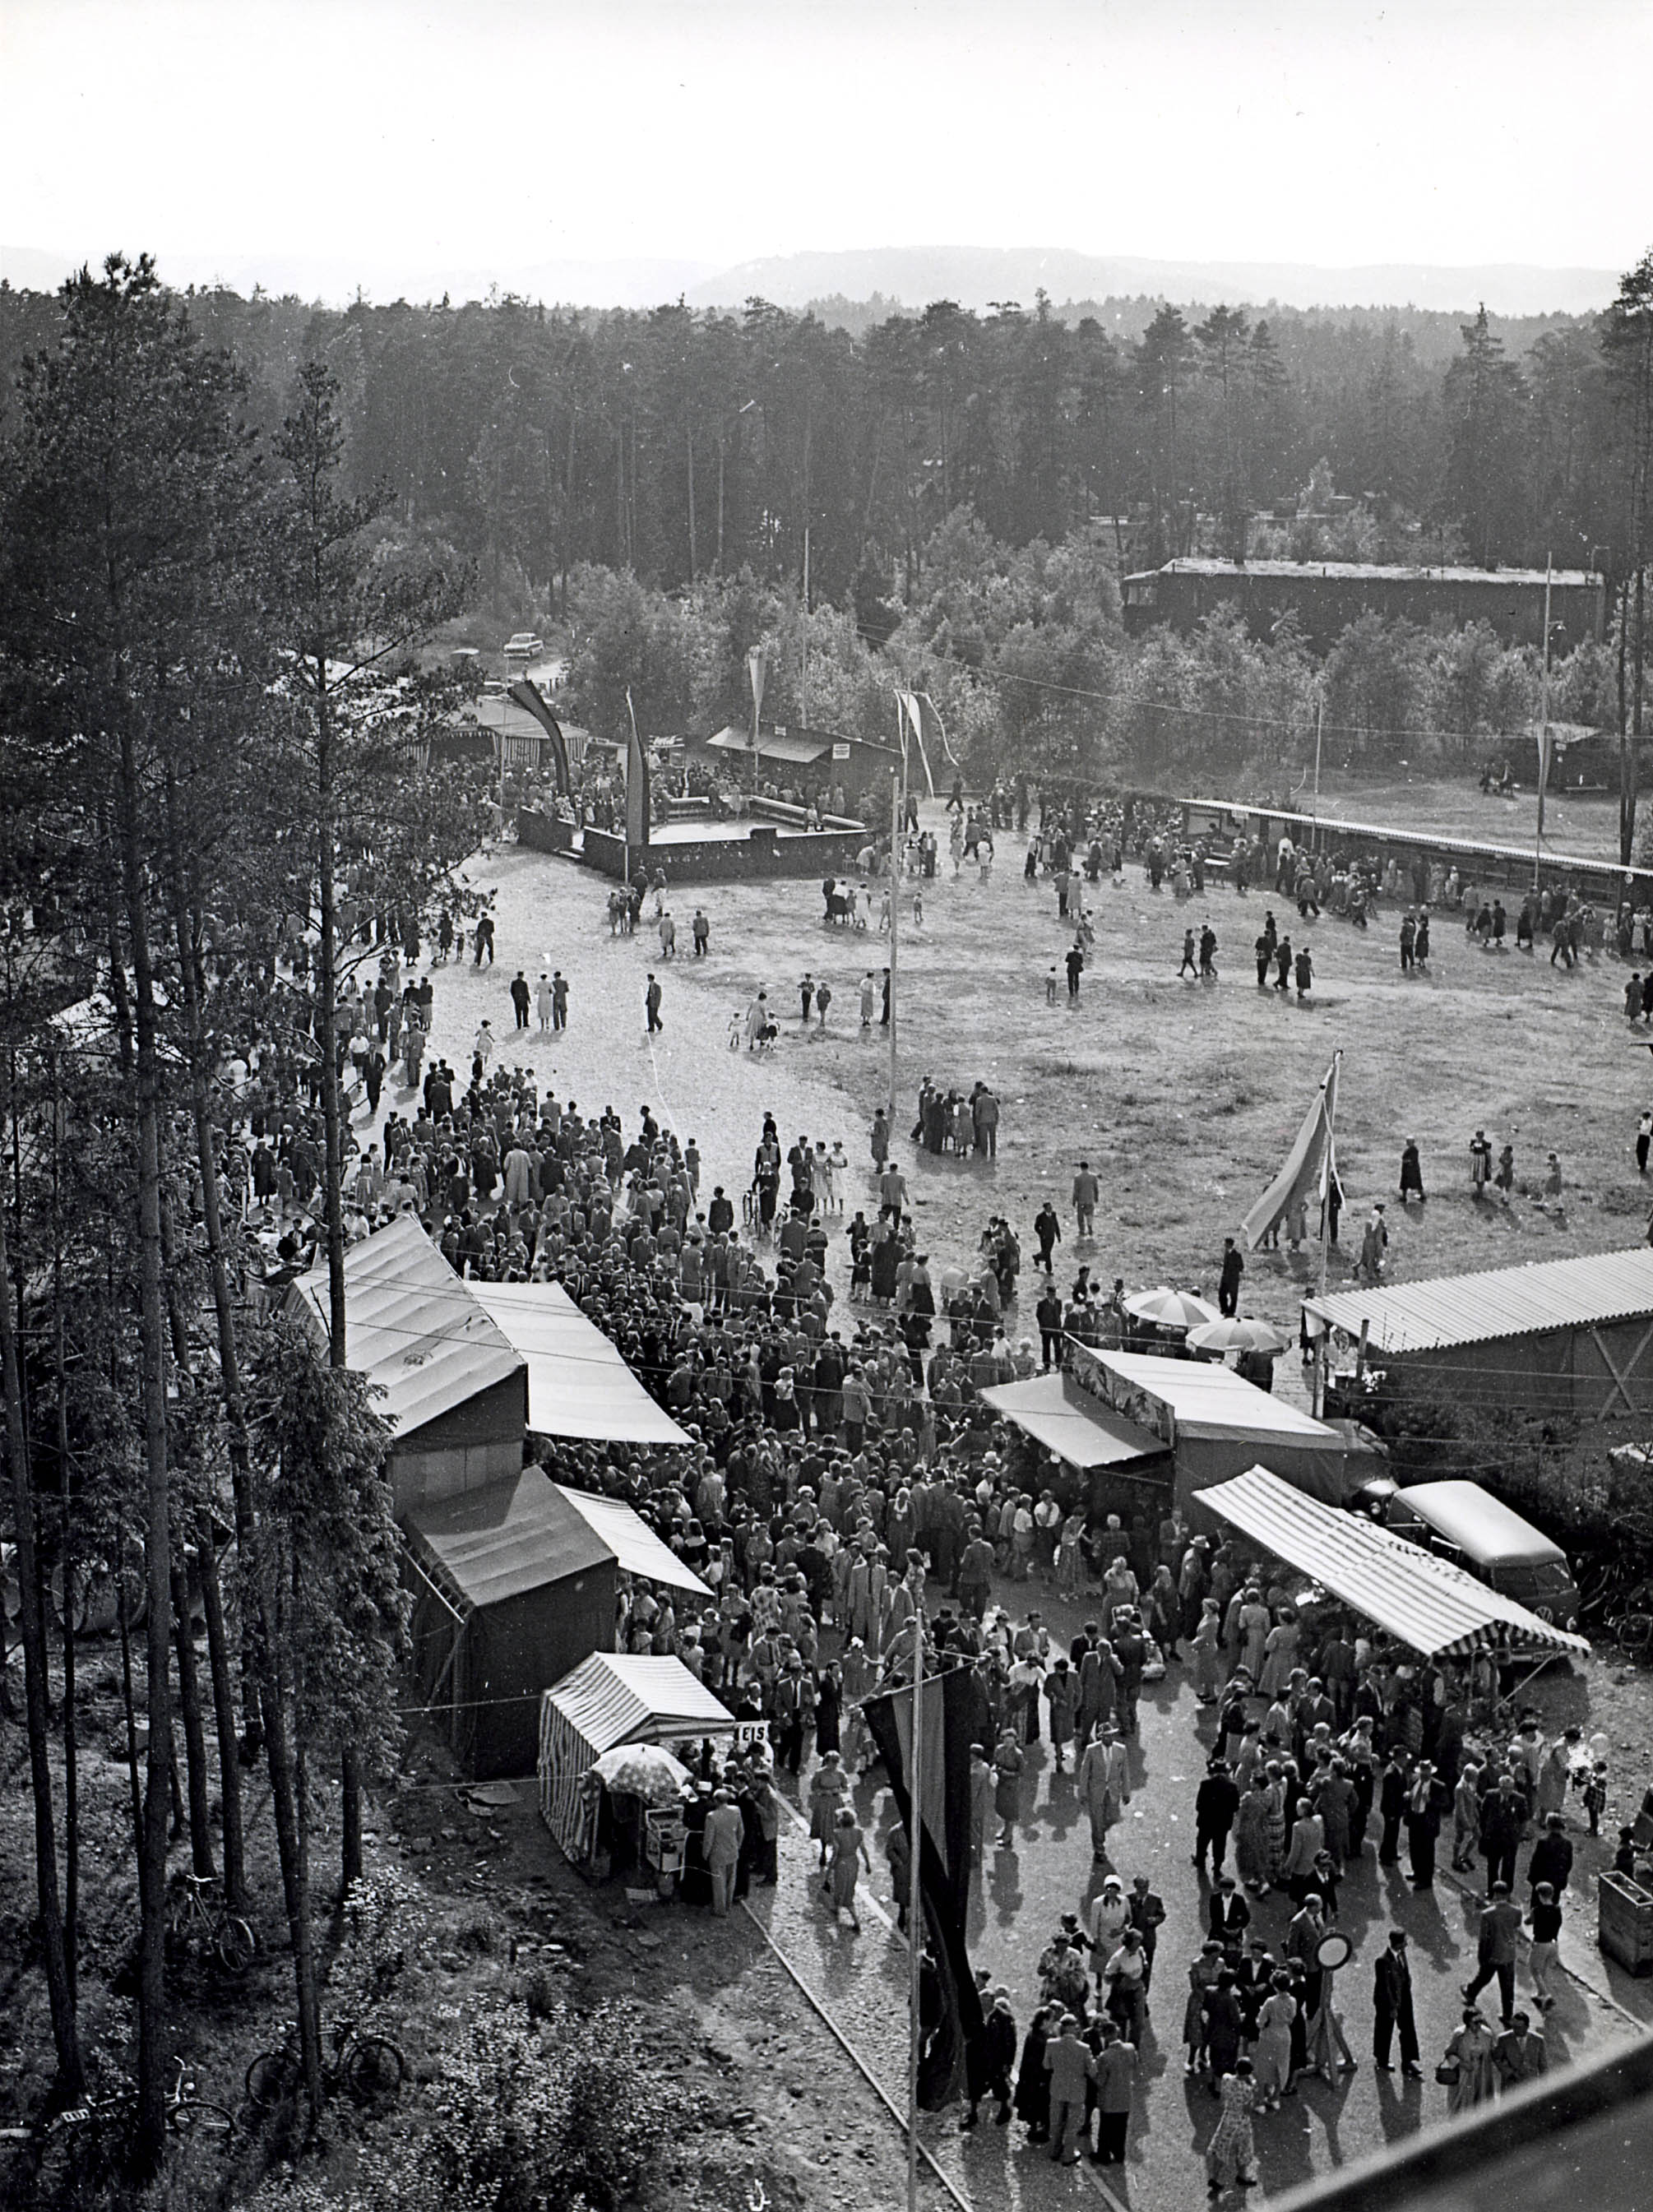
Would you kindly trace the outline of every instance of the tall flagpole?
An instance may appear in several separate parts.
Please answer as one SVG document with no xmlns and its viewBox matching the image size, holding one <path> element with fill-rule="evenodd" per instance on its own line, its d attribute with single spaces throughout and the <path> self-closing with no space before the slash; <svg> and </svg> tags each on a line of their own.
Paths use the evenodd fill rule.
<svg viewBox="0 0 1653 2212">
<path fill-rule="evenodd" d="M 911 1752 L 909 1773 L 909 1887 L 908 1913 L 909 1954 L 909 2039 L 908 2100 L 908 2212 L 918 2212 L 918 2091 L 921 2036 L 922 1935 L 921 1877 L 923 1821 L 921 1790 L 923 1765 L 921 1710 L 924 1658 L 924 1601 L 921 1589 L 915 1595 Z"/>
<path fill-rule="evenodd" d="M 1317 1293 L 1324 1296 L 1327 1279 L 1331 1210 L 1331 1184 L 1335 1174 L 1334 1142 L 1335 1099 L 1341 1052 L 1335 1050 L 1331 1072 L 1322 1088 L 1326 1120 L 1325 1147 L 1322 1178 L 1322 1200 Z"/>
<path fill-rule="evenodd" d="M 892 770 L 892 829 L 890 872 L 890 927 L 889 1075 L 890 1127 L 893 1132 L 897 1124 L 897 987 L 900 890 L 900 851 L 902 838 L 906 795 L 906 740 L 904 728 L 902 732 L 902 769 L 898 782 Z M 898 696 L 897 702 L 898 727 L 902 710 Z"/>
<path fill-rule="evenodd" d="M 1533 887 L 1535 896 L 1540 889 L 1543 847 L 1546 795 L 1550 761 L 1550 661 L 1552 575 L 1551 556 L 1547 553 L 1544 618 L 1545 632 L 1542 660 L 1541 717 L 1539 740 L 1539 768 Z"/>
</svg>

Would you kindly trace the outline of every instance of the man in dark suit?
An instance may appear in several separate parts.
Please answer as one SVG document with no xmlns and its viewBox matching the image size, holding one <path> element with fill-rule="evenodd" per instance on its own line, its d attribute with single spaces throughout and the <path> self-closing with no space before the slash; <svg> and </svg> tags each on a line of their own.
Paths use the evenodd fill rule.
<svg viewBox="0 0 1653 2212">
<path fill-rule="evenodd" d="M 1410 2078 L 1422 2078 L 1406 1934 L 1401 1929 L 1391 1930 L 1387 1948 L 1378 1958 L 1374 1967 L 1374 2064 L 1378 2071 L 1391 2071 L 1391 2040 L 1398 2027 L 1403 2073 Z"/>
<path fill-rule="evenodd" d="M 1238 1889 L 1232 1875 L 1220 1875 L 1208 1902 L 1208 1933 L 1223 1943 L 1225 1949 L 1240 1943 L 1251 1918 L 1249 1901 Z"/>
</svg>

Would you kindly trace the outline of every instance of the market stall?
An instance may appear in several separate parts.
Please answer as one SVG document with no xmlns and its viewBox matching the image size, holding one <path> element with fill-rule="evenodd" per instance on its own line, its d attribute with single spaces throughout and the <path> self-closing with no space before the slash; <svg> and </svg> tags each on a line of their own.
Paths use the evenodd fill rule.
<svg viewBox="0 0 1653 2212">
<path fill-rule="evenodd" d="M 1294 1568 L 1395 1641 L 1430 1658 L 1461 1656 L 1516 1634 L 1525 1646 L 1588 1656 L 1587 1639 L 1555 1626 L 1444 1560 L 1366 1519 L 1305 1495 L 1260 1465 L 1201 1492 L 1200 1504 L 1265 1553 Z"/>
<path fill-rule="evenodd" d="M 658 1760 L 623 1760 L 601 1771 L 605 1755 L 635 1748 L 698 1743 L 704 1738 L 764 1733 L 763 1723 L 741 1723 L 677 1658 L 597 1652 L 545 1692 L 542 1699 L 538 1768 L 541 1814 L 572 1863 L 595 1880 L 607 1877 L 620 1859 L 640 1864 L 652 1874 L 674 1875 L 682 1864 L 682 1823 L 672 1816 L 690 1777 L 675 1759 L 676 1778 Z"/>
</svg>

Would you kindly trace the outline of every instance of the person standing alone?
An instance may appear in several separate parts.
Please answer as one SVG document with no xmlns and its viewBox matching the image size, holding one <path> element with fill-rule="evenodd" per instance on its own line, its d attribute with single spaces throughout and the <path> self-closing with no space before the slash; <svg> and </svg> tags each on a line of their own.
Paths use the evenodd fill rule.
<svg viewBox="0 0 1653 2212">
<path fill-rule="evenodd" d="M 652 970 L 647 976 L 645 1000 L 647 1032 L 651 1035 L 663 1030 L 663 1022 L 660 1018 L 661 988 Z"/>
<path fill-rule="evenodd" d="M 1222 1316 L 1231 1318 L 1237 1316 L 1241 1280 L 1244 1269 L 1244 1262 L 1233 1237 L 1225 1237 L 1218 1290 L 1218 1308 Z"/>
<path fill-rule="evenodd" d="M 1374 1967 L 1374 2065 L 1378 2071 L 1392 2071 L 1390 2054 L 1394 2035 L 1398 2027 L 1402 2071 L 1408 2078 L 1422 2078 L 1406 1934 L 1399 1929 L 1390 1931 L 1388 1948 L 1379 1957 Z"/>
</svg>

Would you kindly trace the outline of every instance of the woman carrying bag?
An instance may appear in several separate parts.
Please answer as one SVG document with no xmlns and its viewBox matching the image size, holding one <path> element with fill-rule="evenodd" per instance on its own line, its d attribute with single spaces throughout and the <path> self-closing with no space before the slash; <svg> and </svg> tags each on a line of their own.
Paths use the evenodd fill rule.
<svg viewBox="0 0 1653 2212">
<path fill-rule="evenodd" d="M 1455 2116 L 1492 2098 L 1497 2082 L 1492 2060 L 1494 2037 L 1478 2008 L 1472 2005 L 1463 2008 L 1462 2025 L 1455 2031 L 1436 2069 L 1436 2080 L 1448 2090 L 1448 2116 Z"/>
</svg>

